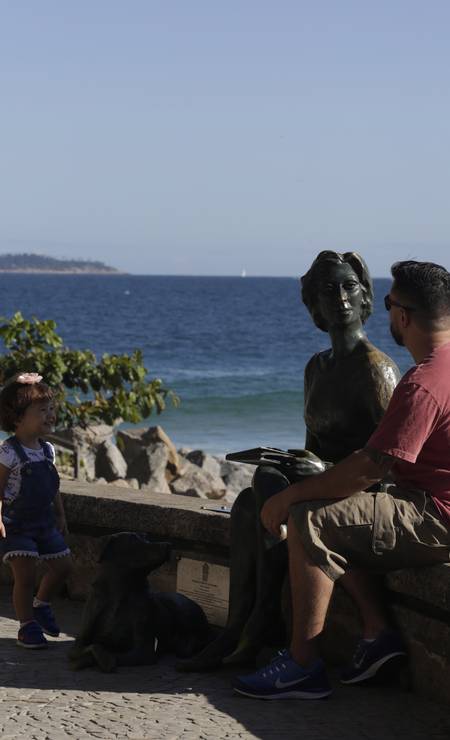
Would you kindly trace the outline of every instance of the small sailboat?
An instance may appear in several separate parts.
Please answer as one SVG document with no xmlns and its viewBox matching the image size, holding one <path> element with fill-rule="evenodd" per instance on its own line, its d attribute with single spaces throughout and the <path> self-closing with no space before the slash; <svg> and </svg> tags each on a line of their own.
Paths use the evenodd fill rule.
<svg viewBox="0 0 450 740">
<path fill-rule="evenodd" d="M 246 274 L 246 270 L 247 269 L 243 268 L 241 273 L 241 277 L 244 278 L 245 278 L 247 273 Z"/>
</svg>

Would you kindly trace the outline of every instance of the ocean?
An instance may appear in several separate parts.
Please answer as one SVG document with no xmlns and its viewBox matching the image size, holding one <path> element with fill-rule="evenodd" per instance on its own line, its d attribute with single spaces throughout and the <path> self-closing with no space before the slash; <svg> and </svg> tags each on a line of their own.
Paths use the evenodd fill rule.
<svg viewBox="0 0 450 740">
<path fill-rule="evenodd" d="M 0 274 L 0 316 L 9 317 L 19 310 L 28 318 L 54 319 L 66 345 L 73 348 L 90 349 L 96 353 L 127 353 L 141 348 L 150 377 L 159 377 L 181 397 L 181 406 L 176 409 L 170 406 L 159 416 L 151 416 L 147 423 L 162 425 L 178 447 L 186 446 L 220 454 L 254 446 L 303 447 L 305 436 L 303 417 L 303 374 L 305 365 L 312 354 L 329 346 L 328 336 L 315 327 L 301 300 L 298 280 L 290 278 L 216 277 L 110 275 L 72 275 Z M 383 297 L 389 291 L 390 279 L 374 279 L 375 307 L 366 327 L 370 340 L 393 358 L 403 373 L 412 363 L 407 351 L 397 346 L 391 338 Z"/>
</svg>

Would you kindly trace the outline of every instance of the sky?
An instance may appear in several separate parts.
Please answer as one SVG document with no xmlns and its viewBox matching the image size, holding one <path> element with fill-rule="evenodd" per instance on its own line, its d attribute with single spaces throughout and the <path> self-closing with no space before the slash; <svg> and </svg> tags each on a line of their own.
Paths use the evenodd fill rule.
<svg viewBox="0 0 450 740">
<path fill-rule="evenodd" d="M 430 259 L 449 267 L 450 219 L 450 2 L 437 0 L 120 0 L 0 0 L 0 252 L 37 252 L 54 256 L 99 259 L 125 271 L 146 274 L 239 275 L 244 268 L 248 275 L 301 275 L 321 249 L 359 250 L 375 276 L 388 276 L 390 264 L 397 259 Z"/>
</svg>

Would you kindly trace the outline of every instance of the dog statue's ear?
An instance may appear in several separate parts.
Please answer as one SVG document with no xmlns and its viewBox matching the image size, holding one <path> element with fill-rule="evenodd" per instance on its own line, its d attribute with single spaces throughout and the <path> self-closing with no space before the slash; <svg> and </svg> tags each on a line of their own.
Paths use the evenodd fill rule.
<svg viewBox="0 0 450 740">
<path fill-rule="evenodd" d="M 98 557 L 97 562 L 100 563 L 104 560 L 111 542 L 111 535 L 106 535 L 99 538 L 98 539 L 100 547 L 99 548 L 99 553 Z"/>
</svg>

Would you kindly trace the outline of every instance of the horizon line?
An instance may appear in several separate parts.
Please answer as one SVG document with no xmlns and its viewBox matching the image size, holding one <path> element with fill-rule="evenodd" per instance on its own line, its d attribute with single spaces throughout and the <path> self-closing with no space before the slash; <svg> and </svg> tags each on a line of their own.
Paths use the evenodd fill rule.
<svg viewBox="0 0 450 740">
<path fill-rule="evenodd" d="M 243 276 L 237 273 L 231 274 L 208 274 L 186 273 L 142 273 L 130 272 L 113 267 L 113 271 L 94 271 L 46 270 L 33 269 L 35 270 L 25 270 L 15 269 L 11 270 L 0 269 L 0 275 L 45 275 L 87 277 L 91 276 L 100 277 L 146 277 L 213 278 L 233 278 L 241 280 L 256 279 L 290 279 L 299 280 L 301 275 L 269 275 L 247 274 Z M 392 279 L 390 275 L 375 275 L 370 279 Z"/>
</svg>

